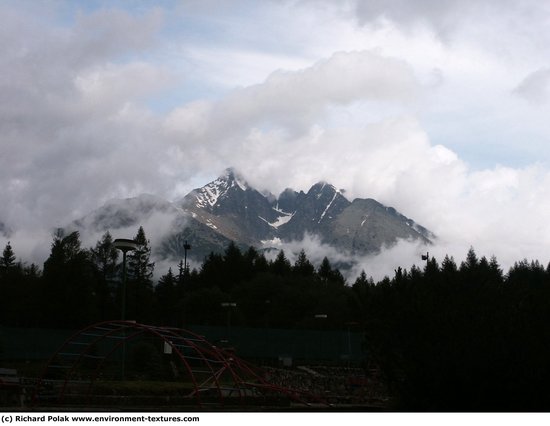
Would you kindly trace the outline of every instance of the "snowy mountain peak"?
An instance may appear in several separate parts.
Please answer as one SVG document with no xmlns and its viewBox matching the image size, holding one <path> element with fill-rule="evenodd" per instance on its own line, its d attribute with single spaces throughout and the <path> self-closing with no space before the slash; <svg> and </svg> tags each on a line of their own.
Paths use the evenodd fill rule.
<svg viewBox="0 0 550 426">
<path fill-rule="evenodd" d="M 200 208 L 214 207 L 223 196 L 227 194 L 227 192 L 233 188 L 243 191 L 246 191 L 249 187 L 245 180 L 233 168 L 228 168 L 220 177 L 201 188 L 195 191 L 196 206 Z"/>
<path fill-rule="evenodd" d="M 235 169 L 231 168 L 227 168 L 224 173 L 225 174 L 222 176 L 226 178 L 228 182 L 230 182 L 232 186 L 234 185 L 238 186 L 241 190 L 245 191 L 250 188 L 247 182 L 246 181 Z"/>
<path fill-rule="evenodd" d="M 342 195 L 341 191 L 332 185 L 326 182 L 322 181 L 312 186 L 308 192 L 308 195 L 315 195 L 319 199 L 325 194 L 332 196 L 334 196 L 334 194 L 338 194 Z"/>
</svg>

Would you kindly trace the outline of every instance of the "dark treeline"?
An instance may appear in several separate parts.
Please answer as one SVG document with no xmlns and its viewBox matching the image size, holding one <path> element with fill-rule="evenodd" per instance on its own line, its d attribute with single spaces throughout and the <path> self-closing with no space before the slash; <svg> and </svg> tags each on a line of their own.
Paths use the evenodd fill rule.
<svg viewBox="0 0 550 426">
<path fill-rule="evenodd" d="M 347 283 L 341 273 L 326 259 L 316 268 L 303 251 L 292 264 L 281 250 L 273 261 L 253 248 L 243 251 L 232 243 L 223 254 L 209 254 L 198 270 L 188 271 L 182 261 L 170 269 L 155 283 L 153 279 L 154 264 L 150 260 L 151 249 L 142 227 L 135 237 L 139 249 L 128 253 L 126 304 L 126 318 L 152 324 L 184 327 L 190 324 L 225 325 L 230 315 L 232 324 L 253 327 L 345 329 L 364 332 L 368 361 L 381 369 L 398 409 L 430 411 L 549 410 L 550 403 L 550 267 L 526 260 L 517 262 L 505 275 L 495 258 L 478 257 L 472 248 L 459 265 L 448 256 L 440 264 L 432 257 L 423 268 L 397 269 L 394 275 L 376 283 L 364 272 L 352 283 Z M 121 318 L 121 259 L 108 232 L 92 249 L 82 249 L 78 232 L 65 235 L 59 232 L 53 239 L 50 255 L 41 269 L 18 262 L 11 245 L 7 244 L 0 259 L 0 325 L 77 328 L 94 322 Z"/>
<path fill-rule="evenodd" d="M 155 264 L 150 260 L 151 247 L 142 227 L 133 239 L 138 243 L 138 250 L 127 252 L 126 318 L 150 324 L 178 326 L 189 324 L 226 325 L 227 308 L 221 304 L 231 302 L 232 322 L 236 325 L 256 327 L 308 328 L 319 326 L 315 315 L 324 314 L 328 318 L 323 323 L 326 328 L 341 327 L 358 315 L 353 293 L 338 269 L 332 267 L 327 257 L 317 269 L 302 251 L 293 265 L 281 249 L 275 260 L 267 260 L 265 256 L 253 248 L 243 252 L 234 244 L 230 244 L 223 254 L 212 253 L 205 258 L 199 270 L 188 270 L 182 262 L 170 269 L 155 282 L 153 275 Z M 17 260 L 12 245 L 8 242 L 0 259 L 0 320 L 2 325 L 77 328 L 98 321 L 121 318 L 122 256 L 114 246 L 112 236 L 107 232 L 94 247 L 87 249 L 82 247 L 78 232 L 66 234 L 60 231 L 53 238 L 51 252 L 42 269 L 33 264 L 29 266 Z"/>
</svg>

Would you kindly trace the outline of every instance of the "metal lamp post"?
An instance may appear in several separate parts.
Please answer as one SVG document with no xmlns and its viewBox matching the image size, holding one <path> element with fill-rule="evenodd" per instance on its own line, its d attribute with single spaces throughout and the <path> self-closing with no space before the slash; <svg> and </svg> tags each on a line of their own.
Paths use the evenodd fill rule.
<svg viewBox="0 0 550 426">
<path fill-rule="evenodd" d="M 132 251 L 138 248 L 138 244 L 134 240 L 130 239 L 115 239 L 113 242 L 114 247 L 122 251 L 123 255 L 123 268 L 122 293 L 122 305 L 121 318 L 124 322 L 125 319 L 126 299 L 126 263 L 126 255 L 128 251 Z"/>
<path fill-rule="evenodd" d="M 128 251 L 132 251 L 137 249 L 138 245 L 134 240 L 130 239 L 116 239 L 112 242 L 115 248 L 122 251 L 123 255 L 123 275 L 121 293 L 122 304 L 121 311 L 121 320 L 125 322 L 126 310 L 126 282 L 127 278 L 126 267 L 126 255 Z M 122 347 L 122 378 L 124 381 L 125 375 L 125 355 L 126 349 L 125 340 L 123 340 Z"/>
<path fill-rule="evenodd" d="M 186 241 L 185 241 L 183 246 L 184 250 L 184 276 L 188 273 L 187 256 L 187 251 L 191 249 L 191 245 Z"/>
</svg>

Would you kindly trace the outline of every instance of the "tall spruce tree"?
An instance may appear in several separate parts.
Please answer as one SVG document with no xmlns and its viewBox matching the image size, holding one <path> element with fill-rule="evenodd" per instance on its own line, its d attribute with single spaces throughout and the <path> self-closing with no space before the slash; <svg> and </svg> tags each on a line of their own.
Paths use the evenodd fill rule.
<svg viewBox="0 0 550 426">
<path fill-rule="evenodd" d="M 128 254 L 128 275 L 130 279 L 145 283 L 151 283 L 154 270 L 154 262 L 150 261 L 151 250 L 150 243 L 145 234 L 145 232 L 142 226 L 140 226 L 134 240 L 137 244 L 137 248 Z"/>
<path fill-rule="evenodd" d="M 17 297 L 17 288 L 12 272 L 13 267 L 15 263 L 15 256 L 11 247 L 10 242 L 8 242 L 5 247 L 1 258 L 0 259 L 0 321 L 3 323 L 9 323 L 13 316 L 10 310 L 16 303 L 19 308 Z"/>
<path fill-rule="evenodd" d="M 302 249 L 299 254 L 297 259 L 293 267 L 293 272 L 300 276 L 309 277 L 313 276 L 315 272 L 315 268 L 313 264 L 309 260 L 306 255 L 305 251 Z"/>
<path fill-rule="evenodd" d="M 98 303 L 102 318 L 113 318 L 117 317 L 117 309 L 115 306 L 115 291 L 113 283 L 115 279 L 117 267 L 117 261 L 119 254 L 113 243 L 112 235 L 107 231 L 97 243 L 95 247 L 90 250 L 91 256 L 91 260 L 94 266 L 97 275 L 96 292 L 98 299 Z"/>
<path fill-rule="evenodd" d="M 48 319 L 51 325 L 71 327 L 77 327 L 98 319 L 93 269 L 88 251 L 81 249 L 80 234 L 76 231 L 65 236 L 62 232 L 58 232 L 54 237 L 49 258 L 45 261 L 43 274 L 44 284 L 43 302 Z"/>
<path fill-rule="evenodd" d="M 16 257 L 12 248 L 11 244 L 12 243 L 8 241 L 3 251 L 2 257 L 0 259 L 0 267 L 4 270 L 6 270 L 16 265 L 15 264 Z"/>
<path fill-rule="evenodd" d="M 152 279 L 154 270 L 154 263 L 150 259 L 151 252 L 150 243 L 145 234 L 144 227 L 140 226 L 134 240 L 137 244 L 137 248 L 128 253 L 128 274 L 126 298 L 127 316 L 129 319 L 147 322 L 151 322 L 154 309 L 153 302 L 153 283 Z"/>
<path fill-rule="evenodd" d="M 160 321 L 162 325 L 178 326 L 178 312 L 177 308 L 179 301 L 177 289 L 177 278 L 173 273 L 171 268 L 169 268 L 168 272 L 160 278 L 155 290 L 157 309 L 156 319 Z"/>
<path fill-rule="evenodd" d="M 292 268 L 290 261 L 287 258 L 284 252 L 284 250 L 280 250 L 275 260 L 271 264 L 271 270 L 275 275 L 284 276 L 290 275 Z"/>
<path fill-rule="evenodd" d="M 90 250 L 91 254 L 91 259 L 103 279 L 107 280 L 114 276 L 116 269 L 117 262 L 119 254 L 118 251 L 113 244 L 113 240 L 111 235 L 108 231 L 102 236 L 101 240 L 97 241 L 96 246 Z"/>
</svg>

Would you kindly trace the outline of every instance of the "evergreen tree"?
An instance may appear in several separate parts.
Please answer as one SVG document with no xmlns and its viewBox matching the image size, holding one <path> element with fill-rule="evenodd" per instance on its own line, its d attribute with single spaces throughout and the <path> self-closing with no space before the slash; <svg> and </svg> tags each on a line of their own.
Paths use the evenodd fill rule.
<svg viewBox="0 0 550 426">
<path fill-rule="evenodd" d="M 137 245 L 136 249 L 129 252 L 127 256 L 128 262 L 127 288 L 126 294 L 127 318 L 147 323 L 151 321 L 154 309 L 153 300 L 153 284 L 152 280 L 154 269 L 154 263 L 150 259 L 151 252 L 150 243 L 145 234 L 144 227 L 140 226 L 134 240 Z"/>
<path fill-rule="evenodd" d="M 162 325 L 178 326 L 177 309 L 179 298 L 177 294 L 177 277 L 173 275 L 172 268 L 169 268 L 168 272 L 160 278 L 155 290 L 157 305 L 157 313 L 156 318 Z"/>
<path fill-rule="evenodd" d="M 353 287 L 357 287 L 358 288 L 366 286 L 370 284 L 370 283 L 367 277 L 365 270 L 362 270 L 360 274 L 356 279 L 353 285 Z"/>
<path fill-rule="evenodd" d="M 271 271 L 276 275 L 282 276 L 286 276 L 290 275 L 292 267 L 290 262 L 285 255 L 284 250 L 280 250 L 275 260 L 271 264 Z"/>
<path fill-rule="evenodd" d="M 297 259 L 293 267 L 293 272 L 298 275 L 305 277 L 309 277 L 313 276 L 315 272 L 315 268 L 313 264 L 309 260 L 306 255 L 305 251 L 302 249 L 299 254 Z"/>
<path fill-rule="evenodd" d="M 111 235 L 108 231 L 102 236 L 101 240 L 97 241 L 96 246 L 90 250 L 91 254 L 91 259 L 101 276 L 106 280 L 114 276 L 116 269 L 117 262 L 119 254 L 117 249 L 113 244 L 113 240 Z"/>
<path fill-rule="evenodd" d="M 255 274 L 260 274 L 268 272 L 269 268 L 269 263 L 263 253 L 260 253 L 254 260 L 253 271 L 254 269 Z"/>
<path fill-rule="evenodd" d="M 59 230 L 54 237 L 49 258 L 45 261 L 43 274 L 44 286 L 43 301 L 48 320 L 54 325 L 72 327 L 77 327 L 98 319 L 97 302 L 93 269 L 89 253 L 81 248 L 80 235 L 76 231 L 66 236 Z"/>
<path fill-rule="evenodd" d="M 184 265 L 184 263 L 183 259 L 181 259 L 178 265 L 178 269 L 177 280 L 178 286 L 183 286 L 184 281 L 187 274 L 188 273 L 186 265 Z"/>
<path fill-rule="evenodd" d="M 352 286 L 352 292 L 349 304 L 351 307 L 351 312 L 354 320 L 360 320 L 364 323 L 367 313 L 371 314 L 370 309 L 372 287 L 374 286 L 374 282 L 372 278 L 368 278 L 366 273 L 363 269 Z"/>
<path fill-rule="evenodd" d="M 256 270 L 256 262 L 260 255 L 255 248 L 251 246 L 247 250 L 243 255 L 243 263 L 244 261 L 243 270 L 243 280 L 247 281 L 251 279 L 257 271 Z"/>
<path fill-rule="evenodd" d="M 241 251 L 234 242 L 231 242 L 226 249 L 224 253 L 223 260 L 224 281 L 221 283 L 220 288 L 224 291 L 230 292 L 232 288 L 240 283 L 247 276 L 247 269 L 245 263 L 245 259 Z"/>
<path fill-rule="evenodd" d="M 36 279 L 40 278 L 41 274 L 41 272 L 39 268 L 35 263 L 31 263 L 31 265 L 27 267 L 25 265 L 24 270 L 25 274 L 31 278 Z"/>
<path fill-rule="evenodd" d="M 8 242 L 0 259 L 0 319 L 1 323 L 10 323 L 14 316 L 12 311 L 14 303 L 18 307 L 20 307 L 18 303 L 17 285 L 14 281 L 13 267 L 15 263 L 15 256 L 11 247 L 10 242 Z"/>
<path fill-rule="evenodd" d="M 154 270 L 154 262 L 150 261 L 151 250 L 150 243 L 145 234 L 145 232 L 142 226 L 140 226 L 134 240 L 138 247 L 134 250 L 129 252 L 128 257 L 128 277 L 133 280 L 138 282 L 151 284 Z"/>
<path fill-rule="evenodd" d="M 190 274 L 188 269 L 184 263 L 182 258 L 178 264 L 178 271 L 176 276 L 174 277 L 176 290 L 175 291 L 176 298 L 179 302 L 183 297 L 187 288 L 189 288 L 189 282 Z"/>
<path fill-rule="evenodd" d="M 425 276 L 430 278 L 431 279 L 435 279 L 435 278 L 440 271 L 438 263 L 434 256 L 430 260 L 429 258 L 425 267 L 424 272 Z"/>
<path fill-rule="evenodd" d="M 224 274 L 224 261 L 222 256 L 217 253 L 211 252 L 205 259 L 201 267 L 200 274 L 200 283 L 202 287 L 210 287 L 217 286 L 221 288 L 227 286 L 226 280 Z"/>
<path fill-rule="evenodd" d="M 475 271 L 479 265 L 479 261 L 477 256 L 473 247 L 470 247 L 467 254 L 466 259 L 465 261 L 461 263 L 460 270 L 462 272 L 466 271 L 467 272 L 475 272 Z"/>
<path fill-rule="evenodd" d="M 458 270 L 457 266 L 452 256 L 450 257 L 446 255 L 442 263 L 441 270 L 444 274 L 449 275 L 455 274 Z"/>
<path fill-rule="evenodd" d="M 341 273 L 338 269 L 333 269 L 331 264 L 328 258 L 324 257 L 318 269 L 317 273 L 320 279 L 325 283 L 330 282 L 341 285 L 345 285 L 345 279 Z"/>
<path fill-rule="evenodd" d="M 115 247 L 110 233 L 106 232 L 96 244 L 94 248 L 90 249 L 91 259 L 97 273 L 96 291 L 100 311 L 102 318 L 114 318 L 118 317 L 118 309 L 115 300 L 116 288 L 113 282 L 116 278 L 117 266 L 117 260 L 119 255 L 118 251 Z"/>
<path fill-rule="evenodd" d="M 3 255 L 0 259 L 0 267 L 4 270 L 6 270 L 14 266 L 16 257 L 11 246 L 11 243 L 8 241 L 3 251 Z"/>
<path fill-rule="evenodd" d="M 319 267 L 317 272 L 319 276 L 324 282 L 328 281 L 331 277 L 333 272 L 332 267 L 328 258 L 325 256 L 322 261 Z"/>
</svg>

